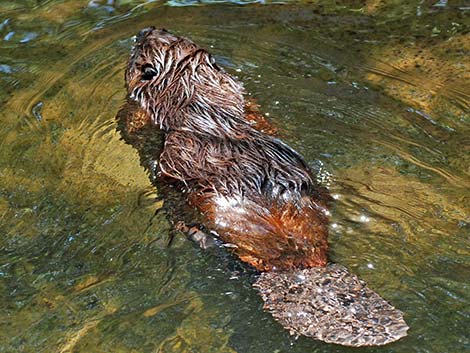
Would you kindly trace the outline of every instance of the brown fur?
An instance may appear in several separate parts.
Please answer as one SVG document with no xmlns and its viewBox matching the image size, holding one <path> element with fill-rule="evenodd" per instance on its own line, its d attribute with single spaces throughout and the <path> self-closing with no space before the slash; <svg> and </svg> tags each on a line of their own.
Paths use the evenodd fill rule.
<svg viewBox="0 0 470 353">
<path fill-rule="evenodd" d="M 329 197 L 326 191 L 314 182 L 311 172 L 299 154 L 279 140 L 271 136 L 275 131 L 260 114 L 255 104 L 244 100 L 242 85 L 216 65 L 211 55 L 191 41 L 174 35 L 164 30 L 149 28 L 140 32 L 132 52 L 126 72 L 126 83 L 130 100 L 136 102 L 140 113 L 135 115 L 135 121 L 126 122 L 131 131 L 152 123 L 163 132 L 164 138 L 163 150 L 159 158 L 159 174 L 163 182 L 175 185 L 187 195 L 187 201 L 201 212 L 206 226 L 217 233 L 223 241 L 231 246 L 240 259 L 262 271 L 298 267 L 324 266 L 327 261 L 327 223 L 326 210 Z"/>
</svg>

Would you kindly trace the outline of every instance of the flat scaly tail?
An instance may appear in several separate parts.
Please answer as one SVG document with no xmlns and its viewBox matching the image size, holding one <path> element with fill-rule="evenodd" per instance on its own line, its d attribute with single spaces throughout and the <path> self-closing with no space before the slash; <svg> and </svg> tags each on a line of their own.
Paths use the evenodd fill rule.
<svg viewBox="0 0 470 353">
<path fill-rule="evenodd" d="M 258 289 L 264 301 L 264 307 L 284 328 L 289 330 L 292 335 L 302 335 L 326 342 L 355 347 L 383 345 L 397 340 L 407 335 L 408 326 L 404 320 L 402 312 L 396 309 L 368 287 L 366 283 L 350 272 L 343 266 L 336 264 L 330 264 L 325 267 L 317 267 L 306 269 L 296 269 L 285 271 L 274 271 L 262 273 L 253 286 Z"/>
</svg>

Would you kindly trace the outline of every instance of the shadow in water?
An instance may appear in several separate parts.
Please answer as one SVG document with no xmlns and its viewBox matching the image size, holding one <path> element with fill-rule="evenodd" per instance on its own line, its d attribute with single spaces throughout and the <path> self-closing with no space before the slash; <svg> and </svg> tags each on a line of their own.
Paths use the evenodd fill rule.
<svg viewBox="0 0 470 353">
<path fill-rule="evenodd" d="M 205 228 L 202 214 L 194 207 L 188 204 L 186 196 L 181 190 L 181 186 L 173 181 L 171 183 L 159 174 L 159 157 L 164 147 L 164 133 L 154 125 L 146 114 L 135 101 L 128 98 L 116 115 L 117 129 L 125 142 L 137 150 L 140 158 L 140 164 L 148 173 L 151 181 L 158 191 L 157 201 L 163 201 L 162 207 L 156 210 L 155 215 L 163 212 L 173 226 L 167 246 L 170 246 L 177 233 L 182 232 L 204 249 L 210 252 L 232 272 L 245 273 L 251 277 L 250 281 L 254 279 L 255 270 L 248 265 L 237 260 L 235 256 L 228 251 L 211 231 Z"/>
</svg>

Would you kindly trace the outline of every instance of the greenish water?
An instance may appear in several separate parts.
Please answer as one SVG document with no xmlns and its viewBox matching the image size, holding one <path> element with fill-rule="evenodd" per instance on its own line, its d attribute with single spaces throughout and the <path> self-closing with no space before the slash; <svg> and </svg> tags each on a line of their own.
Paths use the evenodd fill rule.
<svg viewBox="0 0 470 353">
<path fill-rule="evenodd" d="M 0 1 L 0 316 L 0 352 L 391 352 L 470 352 L 470 34 L 470 8 L 466 1 L 355 1 L 265 2 L 177 1 L 161 2 L 127 1 Z M 137 152 L 119 138 L 114 117 L 125 98 L 123 73 L 134 33 L 150 24 L 167 28 L 196 41 L 214 53 L 221 65 L 238 77 L 281 131 L 284 140 L 301 152 L 337 199 L 332 213 L 331 258 L 361 276 L 374 289 L 404 312 L 410 328 L 408 337 L 386 347 L 351 349 L 302 338 L 294 339 L 262 311 L 262 303 L 250 284 L 251 278 L 233 261 L 199 249 L 180 233 L 169 248 L 170 225 L 163 214 L 156 214 L 155 190 L 139 163 Z"/>
</svg>

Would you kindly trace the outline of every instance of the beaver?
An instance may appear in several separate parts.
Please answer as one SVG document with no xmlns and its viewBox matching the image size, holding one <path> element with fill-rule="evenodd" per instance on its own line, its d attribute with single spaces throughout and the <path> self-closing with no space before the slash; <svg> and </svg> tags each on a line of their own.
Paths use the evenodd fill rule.
<svg viewBox="0 0 470 353">
<path fill-rule="evenodd" d="M 401 313 L 366 287 L 365 283 L 339 265 L 328 265 L 328 210 L 331 199 L 327 190 L 316 182 L 315 176 L 302 157 L 294 150 L 275 136 L 254 104 L 245 100 L 243 85 L 218 65 L 210 53 L 190 40 L 173 34 L 166 30 L 150 27 L 139 31 L 125 73 L 128 104 L 134 105 L 136 109 L 125 109 L 119 118 L 125 121 L 127 133 L 137 135 L 142 130 L 159 132 L 162 137 L 162 145 L 156 160 L 158 183 L 168 185 L 184 194 L 188 205 L 196 209 L 201 216 L 203 227 L 215 235 L 241 260 L 261 273 L 255 285 L 260 291 L 266 307 L 281 324 L 295 334 L 301 334 L 331 342 L 354 346 L 384 344 L 406 335 L 407 327 Z M 189 231 L 189 226 L 181 226 L 182 230 Z M 296 306 L 287 306 L 287 299 Z M 327 318 L 327 311 L 335 315 Z M 295 312 L 297 319 L 291 318 Z"/>
</svg>

